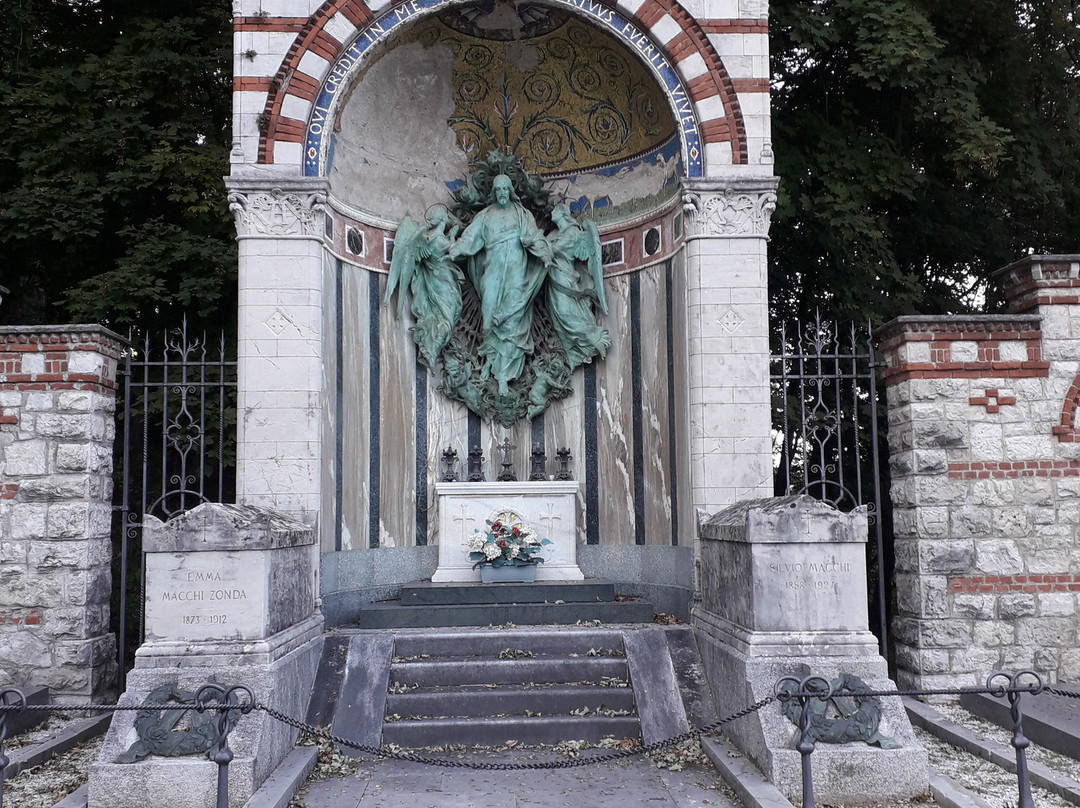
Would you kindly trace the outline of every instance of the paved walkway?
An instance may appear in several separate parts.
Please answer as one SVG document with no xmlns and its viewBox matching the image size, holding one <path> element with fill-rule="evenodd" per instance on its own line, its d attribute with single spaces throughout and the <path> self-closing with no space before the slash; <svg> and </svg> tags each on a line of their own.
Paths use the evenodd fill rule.
<svg viewBox="0 0 1080 808">
<path fill-rule="evenodd" d="M 656 768 L 646 757 L 633 758 L 571 769 L 528 771 L 481 771 L 465 769 L 446 769 L 396 761 L 363 762 L 356 774 L 308 784 L 297 799 L 308 808 L 638 808 L 740 808 L 720 790 L 723 784 L 713 767 L 696 765 L 678 772 Z"/>
</svg>

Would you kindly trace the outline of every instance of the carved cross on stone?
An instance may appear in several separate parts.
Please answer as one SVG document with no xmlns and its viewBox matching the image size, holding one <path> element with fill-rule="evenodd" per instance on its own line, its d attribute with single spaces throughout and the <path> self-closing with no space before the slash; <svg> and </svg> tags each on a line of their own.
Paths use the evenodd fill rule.
<svg viewBox="0 0 1080 808">
<path fill-rule="evenodd" d="M 459 515 L 453 517 L 453 520 L 461 524 L 461 546 L 466 547 L 470 537 L 469 528 L 470 524 L 476 521 L 475 517 L 469 514 L 466 504 L 461 503 Z"/>
<path fill-rule="evenodd" d="M 555 509 L 553 504 L 549 502 L 547 505 L 547 513 L 541 516 L 539 522 L 547 524 L 547 534 L 546 538 L 551 539 L 555 530 L 554 523 L 558 521 L 562 521 L 563 517 L 555 513 Z"/>
</svg>

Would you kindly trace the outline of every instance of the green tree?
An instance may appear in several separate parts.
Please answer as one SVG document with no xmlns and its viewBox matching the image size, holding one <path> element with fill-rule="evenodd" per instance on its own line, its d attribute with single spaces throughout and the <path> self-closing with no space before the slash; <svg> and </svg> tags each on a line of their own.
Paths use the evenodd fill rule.
<svg viewBox="0 0 1080 808">
<path fill-rule="evenodd" d="M 772 0 L 770 29 L 773 59 L 774 145 L 781 185 L 772 231 L 771 287 L 774 319 L 805 318 L 818 306 L 826 316 L 881 321 L 900 314 L 958 312 L 980 303 L 991 272 L 1029 252 L 1075 252 L 1080 250 L 1080 53 L 1075 0 Z"/>
<path fill-rule="evenodd" d="M 227 173 L 230 143 L 231 7 L 228 0 L 11 0 L 0 5 L 0 93 L 5 114 L 0 119 L 0 282 L 13 291 L 0 308 L 0 321 L 12 323 L 99 321 L 121 330 L 130 325 L 155 326 L 174 323 L 183 311 L 202 324 L 230 322 L 235 300 L 235 247 L 222 176 Z"/>
</svg>

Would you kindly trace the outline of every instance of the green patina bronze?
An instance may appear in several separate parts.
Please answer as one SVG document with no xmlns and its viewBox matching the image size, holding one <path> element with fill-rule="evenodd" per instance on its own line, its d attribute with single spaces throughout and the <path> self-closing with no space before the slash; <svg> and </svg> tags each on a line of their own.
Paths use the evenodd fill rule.
<svg viewBox="0 0 1080 808">
<path fill-rule="evenodd" d="M 553 205 L 539 180 L 526 174 L 514 158 L 496 151 L 476 167 L 467 184 L 455 193 L 452 218 L 441 206 L 430 209 L 423 227 L 405 217 L 396 236 L 385 302 L 398 292 L 398 316 L 403 313 L 406 288 L 411 296 L 412 332 L 422 363 L 434 369 L 441 358 L 444 376 L 439 390 L 483 417 L 509 426 L 524 417 L 537 418 L 553 401 L 569 396 L 572 370 L 605 354 L 611 339 L 596 322 L 595 307 L 606 313 L 598 233 L 592 222 L 576 223 L 566 204 Z M 543 225 L 554 225 L 546 234 Z"/>
<path fill-rule="evenodd" d="M 870 694 L 870 688 L 863 680 L 852 674 L 844 673 L 827 684 L 831 694 L 828 698 L 812 697 L 805 708 L 809 711 L 808 741 L 841 744 L 859 741 L 885 749 L 894 749 L 901 746 L 896 740 L 879 732 L 882 718 L 880 700 Z M 796 699 L 791 698 L 781 702 L 782 712 L 796 727 L 790 743 L 791 748 L 795 748 L 801 737 L 800 723 L 801 707 Z M 825 683 L 822 679 L 820 685 L 813 683 L 807 685 L 807 689 L 825 694 Z"/>
</svg>

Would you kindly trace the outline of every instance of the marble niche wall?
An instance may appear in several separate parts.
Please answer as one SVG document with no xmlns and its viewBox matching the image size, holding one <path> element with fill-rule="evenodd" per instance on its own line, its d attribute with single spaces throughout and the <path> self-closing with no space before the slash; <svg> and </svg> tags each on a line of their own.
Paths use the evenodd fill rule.
<svg viewBox="0 0 1080 808">
<path fill-rule="evenodd" d="M 333 259 L 340 315 L 337 390 L 340 428 L 335 431 L 341 485 L 334 485 L 338 530 L 323 532 L 323 551 L 437 544 L 440 531 L 434 499 L 434 484 L 442 470 L 441 455 L 448 446 L 457 452 L 462 480 L 469 447 L 479 445 L 483 449 L 485 478 L 496 479 L 502 454 L 496 445 L 509 437 L 517 477 L 527 479 L 531 449 L 539 440 L 546 454 L 549 475 L 557 470 L 556 450 L 566 446 L 572 453 L 570 469 L 580 482 L 578 543 L 586 545 L 678 545 L 681 530 L 693 535 L 685 501 L 680 508 L 678 485 L 680 461 L 676 448 L 678 343 L 681 326 L 676 317 L 681 260 L 677 258 L 605 279 L 609 313 L 603 322 L 613 340 L 605 359 L 575 371 L 572 395 L 553 404 L 537 422 L 521 421 L 510 428 L 474 421 L 472 439 L 467 409 L 439 392 L 440 375 L 417 363 L 407 315 L 400 322 L 383 301 L 387 276 Z"/>
</svg>

